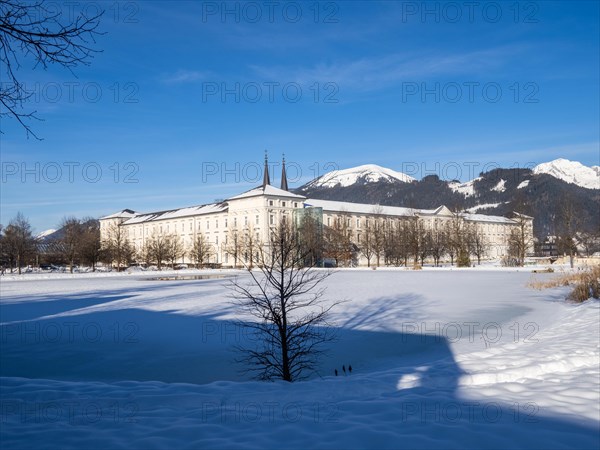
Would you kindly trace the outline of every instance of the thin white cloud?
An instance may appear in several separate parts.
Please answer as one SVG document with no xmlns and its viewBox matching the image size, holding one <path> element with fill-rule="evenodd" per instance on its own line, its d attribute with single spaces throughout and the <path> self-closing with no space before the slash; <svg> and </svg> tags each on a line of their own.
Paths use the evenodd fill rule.
<svg viewBox="0 0 600 450">
<path fill-rule="evenodd" d="M 369 57 L 356 60 L 317 64 L 311 67 L 260 66 L 256 65 L 249 66 L 258 76 L 270 81 L 296 82 L 305 86 L 317 82 L 332 82 L 344 87 L 360 91 L 372 91 L 386 88 L 402 82 L 417 82 L 440 76 L 467 75 L 474 77 L 493 72 L 498 77 L 498 70 L 523 49 L 511 46 L 464 53 L 419 55 L 409 54 L 394 54 L 377 57 Z"/>
<path fill-rule="evenodd" d="M 174 73 L 167 75 L 163 77 L 162 81 L 167 84 L 175 84 L 195 82 L 205 80 L 211 77 L 211 73 L 207 71 L 183 70 L 179 70 Z"/>
</svg>

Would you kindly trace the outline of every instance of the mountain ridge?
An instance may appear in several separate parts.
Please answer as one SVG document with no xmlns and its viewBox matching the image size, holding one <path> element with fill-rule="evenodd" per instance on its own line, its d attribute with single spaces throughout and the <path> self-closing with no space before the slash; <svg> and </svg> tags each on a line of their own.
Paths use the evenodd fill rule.
<svg viewBox="0 0 600 450">
<path fill-rule="evenodd" d="M 380 166 L 369 164 L 339 171 L 332 171 L 317 178 L 296 189 L 295 192 L 312 198 L 428 209 L 444 205 L 452 209 L 463 209 L 482 214 L 505 215 L 513 211 L 519 211 L 534 217 L 534 231 L 539 238 L 554 233 L 562 202 L 568 201 L 575 204 L 580 210 L 578 220 L 585 231 L 596 231 L 600 229 L 600 181 L 597 189 L 583 186 L 594 186 L 591 174 L 600 180 L 600 172 L 597 176 L 595 166 L 589 167 L 563 158 L 538 165 L 532 169 L 492 169 L 467 182 L 441 180 L 437 175 L 429 175 L 419 180 L 399 176 L 393 177 L 388 173 L 400 173 Z M 365 172 L 365 167 L 370 167 L 368 176 L 356 176 Z M 378 168 L 382 169 L 381 175 L 372 172 Z"/>
</svg>

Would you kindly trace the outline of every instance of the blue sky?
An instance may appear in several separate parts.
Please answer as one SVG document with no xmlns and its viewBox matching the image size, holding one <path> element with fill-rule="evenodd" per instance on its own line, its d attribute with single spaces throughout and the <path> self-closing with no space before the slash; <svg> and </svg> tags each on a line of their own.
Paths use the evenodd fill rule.
<svg viewBox="0 0 600 450">
<path fill-rule="evenodd" d="M 89 67 L 75 68 L 75 75 L 59 67 L 33 70 L 33 61 L 25 60 L 18 73 L 35 94 L 28 106 L 44 120 L 31 124 L 43 141 L 29 140 L 14 120 L 2 119 L 0 137 L 2 170 L 0 223 L 6 224 L 19 210 L 27 216 L 37 232 L 57 226 L 63 216 L 100 216 L 125 208 L 150 211 L 209 202 L 238 193 L 258 183 L 257 169 L 267 148 L 273 165 L 286 153 L 293 188 L 330 169 L 374 163 L 420 177 L 436 171 L 443 178 L 471 179 L 484 167 L 527 167 L 561 157 L 599 165 L 599 22 L 599 2 L 481 2 L 470 8 L 463 2 L 230 2 L 129 2 L 105 2 L 78 2 L 90 14 L 100 6 L 106 9 L 96 47 L 101 50 Z M 72 2 L 53 2 L 68 16 Z M 279 183 L 279 167 L 274 166 L 273 182 Z"/>
</svg>

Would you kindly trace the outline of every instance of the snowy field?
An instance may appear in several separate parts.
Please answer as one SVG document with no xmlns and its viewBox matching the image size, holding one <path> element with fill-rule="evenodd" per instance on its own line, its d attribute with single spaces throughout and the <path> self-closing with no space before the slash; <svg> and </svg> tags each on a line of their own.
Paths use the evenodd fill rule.
<svg viewBox="0 0 600 450">
<path fill-rule="evenodd" d="M 330 344 L 329 353 L 312 379 L 296 383 L 251 381 L 242 373 L 233 348 L 249 338 L 235 323 L 236 313 L 230 302 L 227 278 L 157 280 L 157 273 L 109 274 L 34 274 L 2 277 L 0 311 L 1 448 L 400 448 L 600 448 L 600 304 L 595 300 L 576 305 L 565 302 L 566 288 L 537 291 L 527 287 L 528 281 L 548 279 L 555 274 L 532 274 L 530 269 L 486 269 L 474 270 L 349 270 L 337 272 L 327 279 L 326 301 L 346 300 L 332 312 L 338 340 Z M 208 271 L 204 274 L 247 277 L 244 272 Z M 351 374 L 342 372 L 342 366 L 354 368 Z M 176 272 L 187 275 L 201 273 L 189 270 Z"/>
</svg>

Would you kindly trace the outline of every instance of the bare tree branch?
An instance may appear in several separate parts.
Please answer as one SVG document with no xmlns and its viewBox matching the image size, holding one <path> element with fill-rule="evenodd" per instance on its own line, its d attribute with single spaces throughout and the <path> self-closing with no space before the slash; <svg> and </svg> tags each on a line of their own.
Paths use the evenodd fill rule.
<svg viewBox="0 0 600 450">
<path fill-rule="evenodd" d="M 7 81 L 0 84 L 0 117 L 14 117 L 25 130 L 28 138 L 32 136 L 36 139 L 40 140 L 28 123 L 31 119 L 42 120 L 36 115 L 37 111 L 27 112 L 23 111 L 25 102 L 31 97 L 32 92 L 28 92 L 16 73 L 21 67 L 21 58 L 34 58 L 33 70 L 40 66 L 45 70 L 51 63 L 67 68 L 74 76 L 73 69 L 80 65 L 89 65 L 93 55 L 100 51 L 93 48 L 96 36 L 104 34 L 97 30 L 103 11 L 92 17 L 80 14 L 72 20 L 65 21 L 61 10 L 52 11 L 43 0 L 36 2 L 23 2 L 16 0 L 0 0 L 0 59 Z"/>
</svg>

